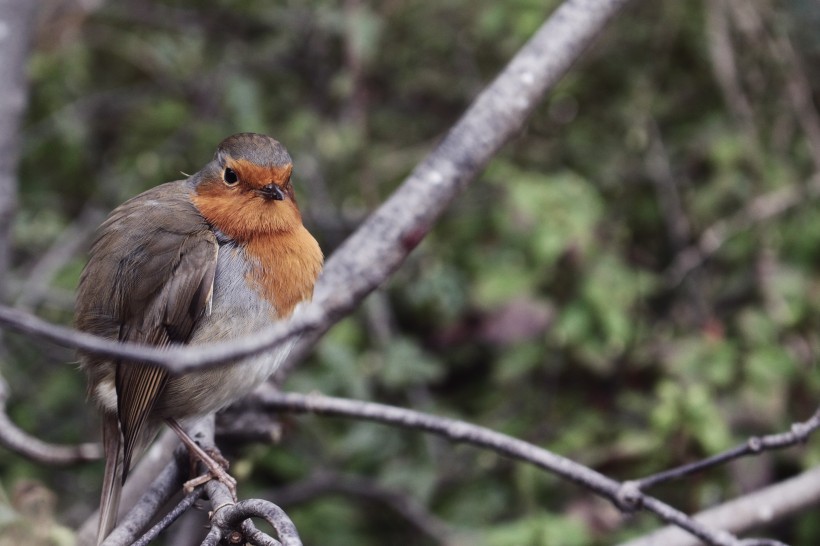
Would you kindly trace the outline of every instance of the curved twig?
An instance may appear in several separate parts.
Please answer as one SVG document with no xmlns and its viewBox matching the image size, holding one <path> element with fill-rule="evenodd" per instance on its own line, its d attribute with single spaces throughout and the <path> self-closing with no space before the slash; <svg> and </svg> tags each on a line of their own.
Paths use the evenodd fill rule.
<svg viewBox="0 0 820 546">
<path fill-rule="evenodd" d="M 216 546 L 222 539 L 232 537 L 232 543 L 243 543 L 248 542 L 265 545 L 302 546 L 301 540 L 294 524 L 283 510 L 272 502 L 261 499 L 248 499 L 234 503 L 229 501 L 219 504 L 211 516 L 211 529 L 201 546 Z M 277 534 L 278 540 L 272 538 L 258 530 L 248 520 L 252 518 L 263 518 L 273 527 Z M 225 489 L 223 497 L 231 499 L 224 485 L 218 482 L 213 481 L 206 484 L 206 488 L 212 497 L 212 502 L 218 502 L 212 492 L 221 488 Z"/>
<path fill-rule="evenodd" d="M 212 480 L 204 485 L 213 509 L 210 515 L 211 529 L 203 541 L 201 546 L 215 546 L 225 539 L 232 544 L 243 544 L 247 543 L 263 546 L 301 546 L 302 544 L 294 524 L 281 508 L 271 502 L 260 499 L 252 499 L 235 502 L 228 488 L 220 481 Z M 273 538 L 257 529 L 250 519 L 255 517 L 264 518 L 273 527 L 279 540 Z"/>
<path fill-rule="evenodd" d="M 280 546 L 283 544 L 264 533 L 258 530 L 249 518 L 242 523 L 242 532 L 244 540 L 249 544 L 253 546 Z"/>
</svg>

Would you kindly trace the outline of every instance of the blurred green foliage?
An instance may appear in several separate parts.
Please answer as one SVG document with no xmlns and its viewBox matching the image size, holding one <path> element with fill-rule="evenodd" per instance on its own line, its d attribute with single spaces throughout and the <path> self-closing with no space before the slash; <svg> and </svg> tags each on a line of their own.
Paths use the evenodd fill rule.
<svg viewBox="0 0 820 546">
<path fill-rule="evenodd" d="M 550 448 L 619 479 L 637 477 L 715 453 L 754 435 L 779 431 L 814 412 L 820 385 L 816 363 L 820 342 L 820 213 L 807 188 L 820 160 L 808 134 L 818 124 L 816 108 L 798 102 L 788 88 L 803 83 L 810 97 L 820 89 L 820 44 L 815 31 L 820 12 L 815 2 L 755 0 L 747 2 L 635 2 L 621 15 L 536 111 L 527 125 L 457 202 L 389 283 L 329 333 L 286 385 L 290 389 L 376 400 L 466 419 Z M 13 293 L 49 320 L 69 323 L 73 290 L 85 257 L 80 250 L 68 260 L 45 260 L 80 237 L 84 249 L 96 216 L 144 189 L 198 169 L 225 135 L 241 131 L 265 131 L 286 143 L 295 159 L 300 198 L 307 223 L 328 254 L 394 189 L 552 10 L 558 2 L 465 0 L 259 2 L 226 0 L 204 4 L 190 0 L 106 2 L 90 13 L 71 1 L 43 2 L 30 67 L 30 107 L 21 139 L 20 210 L 16 219 Z M 407 498 L 450 527 L 460 543 L 525 546 L 612 544 L 658 525 L 644 515 L 624 524 L 614 509 L 575 485 L 479 450 L 380 425 L 309 417 L 287 419 L 287 434 L 278 446 L 242 450 L 234 457 L 245 474 L 243 496 L 306 480 L 319 469 L 364 477 Z M 1 368 L 13 391 L 11 415 L 24 428 L 51 441 L 76 442 L 97 436 L 79 372 L 67 366 L 73 355 L 9 334 Z M 419 528 L 383 504 L 355 496 L 321 495 L 287 507 L 308 545 L 434 544 Z M 820 459 L 817 441 L 806 446 L 762 458 L 751 474 L 734 465 L 658 489 L 659 496 L 691 512 L 793 474 Z M 0 450 L 0 481 L 6 489 L 35 478 L 57 493 L 56 518 L 74 526 L 95 507 L 102 467 L 50 470 Z M 820 543 L 817 519 L 807 515 L 764 531 L 773 537 L 802 544 Z M 716 225 L 726 234 L 702 263 L 678 276 L 676 265 Z M 783 212 L 763 217 L 750 203 L 782 190 L 804 195 Z M 728 53 L 736 72 L 714 60 Z M 38 285 L 33 271 L 53 271 Z"/>
</svg>

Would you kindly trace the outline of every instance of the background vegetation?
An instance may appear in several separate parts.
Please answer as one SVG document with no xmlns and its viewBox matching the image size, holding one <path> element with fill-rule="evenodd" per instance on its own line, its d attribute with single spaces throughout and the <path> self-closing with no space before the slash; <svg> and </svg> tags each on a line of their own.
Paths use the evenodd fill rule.
<svg viewBox="0 0 820 546">
<path fill-rule="evenodd" d="M 820 8 L 810 0 L 723 0 L 711 2 L 633 2 L 534 115 L 525 131 L 505 149 L 387 285 L 327 335 L 285 386 L 289 389 L 376 400 L 462 418 L 534 442 L 622 480 L 711 455 L 753 435 L 781 431 L 815 411 L 820 384 L 816 363 L 820 342 L 820 212 L 814 200 L 820 191 L 820 121 L 813 100 L 820 89 Z M 223 136 L 239 131 L 266 132 L 285 142 L 294 157 L 302 210 L 327 255 L 397 185 L 552 10 L 556 1 L 511 0 L 250 2 L 244 0 L 121 2 L 42 2 L 30 64 L 30 105 L 21 139 L 20 206 L 15 223 L 11 300 L 55 322 L 70 323 L 73 295 L 90 235 L 105 213 L 130 196 L 204 165 Z M 281 444 L 244 449 L 232 455 L 244 492 L 283 498 L 307 545 L 436 544 L 425 526 L 489 546 L 612 544 L 658 525 L 651 516 L 628 520 L 583 489 L 481 451 L 378 425 L 307 417 L 286 420 Z M 13 392 L 10 414 L 21 427 L 53 442 L 77 442 L 97 438 L 96 421 L 84 399 L 84 380 L 68 353 L 8 334 L 0 367 Z M 58 470 L 37 466 L 3 450 L 0 454 L 0 526 L 13 522 L 32 493 L 56 525 L 75 526 L 96 506 L 102 464 Z M 820 446 L 815 441 L 804 447 L 736 463 L 661 490 L 660 496 L 690 513 L 794 474 L 820 460 Z M 818 518 L 797 516 L 764 533 L 797 544 L 820 543 Z M 387 497 L 411 508 L 394 511 Z"/>
</svg>

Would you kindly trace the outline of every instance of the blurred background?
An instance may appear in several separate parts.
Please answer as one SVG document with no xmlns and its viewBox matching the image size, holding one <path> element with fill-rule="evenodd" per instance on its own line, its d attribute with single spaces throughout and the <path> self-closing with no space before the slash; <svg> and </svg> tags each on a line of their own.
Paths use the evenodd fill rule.
<svg viewBox="0 0 820 546">
<path fill-rule="evenodd" d="M 814 102 L 820 89 L 820 4 L 811 0 L 713 0 L 701 2 L 633 2 L 612 24 L 388 283 L 327 335 L 285 384 L 286 389 L 381 401 L 468 420 L 546 447 L 621 480 L 637 477 L 717 453 L 753 435 L 781 431 L 810 416 L 818 404 L 820 333 L 820 117 Z M 28 64 L 30 102 L 20 137 L 19 208 L 14 221 L 9 301 L 53 322 L 69 324 L 77 281 L 93 231 L 110 209 L 149 187 L 199 170 L 224 136 L 241 131 L 267 132 L 286 144 L 295 160 L 295 182 L 307 224 L 328 255 L 402 180 L 557 5 L 557 1 L 409 0 L 216 1 L 48 0 L 38 6 L 34 45 Z M 277 499 L 294 519 L 306 545 L 462 544 L 561 546 L 614 544 L 660 525 L 653 516 L 623 519 L 611 506 L 577 486 L 481 450 L 379 425 L 314 417 L 287 417 L 280 445 L 250 446 L 232 454 L 242 496 Z M 97 439 L 97 423 L 71 352 L 8 333 L 0 368 L 11 389 L 9 413 L 21 427 L 47 441 L 73 443 Z M 97 506 L 102 463 L 53 470 L 0 449 L 0 533 L 35 522 L 25 502 L 34 490 L 42 543 L 70 544 L 73 529 Z M 820 461 L 820 442 L 742 461 L 651 491 L 689 513 L 799 473 Z M 820 519 L 806 512 L 755 533 L 797 544 L 820 544 Z"/>
</svg>

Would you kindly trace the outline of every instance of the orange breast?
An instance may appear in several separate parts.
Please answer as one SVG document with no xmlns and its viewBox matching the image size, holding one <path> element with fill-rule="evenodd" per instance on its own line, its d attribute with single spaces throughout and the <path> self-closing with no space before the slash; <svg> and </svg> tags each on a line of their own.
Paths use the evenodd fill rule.
<svg viewBox="0 0 820 546">
<path fill-rule="evenodd" d="M 309 232 L 301 225 L 292 231 L 275 233 L 250 239 L 245 246 L 248 257 L 258 260 L 259 267 L 253 268 L 249 274 L 249 281 L 257 285 L 261 294 L 269 301 L 273 303 L 280 319 L 289 316 L 297 304 L 312 297 L 314 285 L 321 270 L 323 258 L 319 245 Z"/>
</svg>

